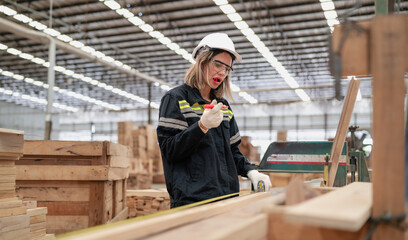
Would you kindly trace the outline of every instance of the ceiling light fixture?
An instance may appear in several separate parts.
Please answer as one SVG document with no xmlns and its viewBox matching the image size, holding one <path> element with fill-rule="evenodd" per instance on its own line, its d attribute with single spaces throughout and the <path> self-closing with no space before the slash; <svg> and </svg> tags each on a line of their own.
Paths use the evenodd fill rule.
<svg viewBox="0 0 408 240">
<path fill-rule="evenodd" d="M 56 37 L 60 40 L 68 43 L 73 46 L 86 52 L 96 57 L 104 60 L 110 62 L 114 62 L 117 66 L 129 71 L 132 70 L 136 70 L 127 65 L 122 63 L 119 61 L 107 56 L 101 52 L 94 49 L 92 47 L 86 46 L 82 43 L 78 41 L 74 40 L 70 37 L 44 25 L 22 14 L 17 14 L 17 12 L 3 5 L 0 5 L 0 12 L 5 14 L 9 16 L 13 16 L 14 18 L 51 36 Z M 125 17 L 126 17 L 130 22 L 132 18 L 134 24 L 146 25 L 143 27 L 146 31 L 150 31 L 149 25 L 144 23 L 144 21 L 137 17 L 134 17 L 134 15 L 126 9 L 122 9 L 118 3 L 113 0 L 109 0 L 105 1 L 103 0 L 99 0 L 101 1 L 112 10 L 116 10 L 117 13 Z M 179 54 L 181 55 L 186 58 L 186 54 Z M 161 37 L 161 35 L 157 35 L 157 37 Z"/>
<path fill-rule="evenodd" d="M 155 30 L 154 27 L 146 23 L 140 18 L 136 16 L 133 15 L 133 13 L 129 14 L 124 14 L 126 9 L 122 8 L 121 8 L 120 4 L 116 2 L 113 0 L 99 0 L 102 2 L 117 13 L 127 19 L 129 22 L 138 27 L 143 31 L 147 33 L 152 37 L 156 39 L 161 43 L 166 46 L 177 54 L 181 56 L 188 61 L 194 64 L 196 62 L 195 61 L 192 57 L 187 51 L 183 49 L 177 44 L 173 42 L 167 37 L 163 36 L 165 35 L 159 31 Z M 115 9 L 113 9 L 106 4 L 114 4 L 111 2 L 115 2 L 119 8 Z M 181 50 L 182 51 L 177 51 L 177 50 Z M 166 88 L 161 88 L 164 89 Z"/>
<path fill-rule="evenodd" d="M 330 29 L 332 33 L 334 29 L 334 25 L 340 24 L 339 23 L 338 16 L 336 10 L 335 11 L 335 6 L 332 0 L 320 0 L 320 3 L 326 19 L 327 23 L 330 28 Z"/>
<path fill-rule="evenodd" d="M 20 81 L 23 80 L 27 83 L 29 83 L 43 88 L 48 89 L 49 86 L 40 81 L 37 81 L 31 78 L 27 78 L 21 75 L 13 73 L 9 71 L 4 71 L 0 68 L 0 74 L 5 75 L 3 76 L 11 77 L 15 79 Z M 54 86 L 53 90 L 62 94 L 79 99 L 85 101 L 93 103 L 97 100 L 84 95 L 70 91 L 71 90 L 62 89 L 58 87 Z M 120 110 L 120 107 L 119 107 L 115 105 L 100 101 L 102 103 L 98 105 L 100 105 L 106 108 L 113 110 Z M 90 100 L 93 99 L 93 101 Z"/>
<path fill-rule="evenodd" d="M 89 77 L 87 77 L 81 74 L 78 74 L 71 70 L 67 70 L 67 69 L 61 66 L 55 66 L 54 69 L 55 71 L 60 72 L 69 76 L 80 80 L 86 82 L 90 83 L 94 85 L 97 85 L 102 82 L 100 82 Z M 39 58 L 35 57 L 36 58 L 31 59 L 32 62 L 36 63 L 45 67 L 49 67 L 49 63 Z M 148 100 L 138 96 L 137 101 L 146 105 L 150 102 Z M 106 85 L 104 88 L 105 90 L 114 92 L 116 94 L 113 90 L 118 88 L 111 87 L 113 86 Z M 3 44 L 2 45 L 6 47 L 7 50 L 11 48 Z M 119 106 L 113 110 L 120 110 Z M 151 106 L 159 106 L 156 104 L 151 104 Z M 129 97 L 130 96 L 136 96 L 130 93 Z M 119 90 L 125 92 L 125 91 L 118 89 Z M 128 98 L 133 99 L 133 98 L 128 97 Z M 161 85 L 164 86 L 166 85 Z"/>
<path fill-rule="evenodd" d="M 213 0 L 216 5 L 220 8 L 241 32 L 252 44 L 281 76 L 290 87 L 293 88 L 299 87 L 299 85 L 296 81 L 286 69 L 278 60 L 274 55 L 265 45 L 262 41 L 242 18 L 236 11 L 234 7 L 229 4 L 227 0 Z M 299 98 L 300 98 L 304 101 L 310 101 L 310 97 L 306 93 L 305 91 L 295 91 Z M 234 14 L 234 17 L 230 17 L 229 14 Z"/>
</svg>

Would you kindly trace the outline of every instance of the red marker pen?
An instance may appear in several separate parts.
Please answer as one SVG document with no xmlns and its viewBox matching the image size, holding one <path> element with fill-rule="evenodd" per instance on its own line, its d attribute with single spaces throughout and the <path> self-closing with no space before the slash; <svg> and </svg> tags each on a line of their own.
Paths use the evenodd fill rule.
<svg viewBox="0 0 408 240">
<path fill-rule="evenodd" d="M 214 105 L 212 104 L 205 104 L 204 107 L 206 109 L 210 109 L 214 108 Z M 223 109 L 228 109 L 228 106 L 223 105 L 222 108 Z"/>
</svg>

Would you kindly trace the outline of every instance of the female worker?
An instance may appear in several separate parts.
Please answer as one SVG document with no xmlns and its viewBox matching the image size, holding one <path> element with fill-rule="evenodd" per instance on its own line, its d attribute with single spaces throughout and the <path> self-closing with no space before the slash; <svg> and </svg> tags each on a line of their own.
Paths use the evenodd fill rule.
<svg viewBox="0 0 408 240">
<path fill-rule="evenodd" d="M 162 98 L 159 113 L 159 119 L 157 133 L 162 156 L 166 185 L 170 196 L 172 208 L 220 196 L 239 192 L 239 183 L 238 174 L 244 177 L 249 177 L 255 189 L 259 180 L 263 180 L 265 184 L 265 190 L 268 191 L 271 186 L 269 177 L 256 171 L 242 154 L 238 147 L 241 141 L 239 131 L 232 111 L 228 102 L 224 97 L 225 95 L 232 99 L 230 84 L 230 76 L 234 62 L 239 62 L 242 58 L 235 50 L 234 44 L 227 34 L 221 33 L 212 33 L 203 38 L 192 53 L 196 63 L 190 67 L 185 76 L 185 83 L 167 92 Z M 204 108 L 204 104 L 212 104 L 213 108 Z"/>
</svg>

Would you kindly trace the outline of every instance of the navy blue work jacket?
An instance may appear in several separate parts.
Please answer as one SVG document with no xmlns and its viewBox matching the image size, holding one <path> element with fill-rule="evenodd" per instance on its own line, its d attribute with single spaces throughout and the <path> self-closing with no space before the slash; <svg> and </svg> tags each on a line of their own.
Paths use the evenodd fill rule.
<svg viewBox="0 0 408 240">
<path fill-rule="evenodd" d="M 212 128 L 205 135 L 197 124 L 204 110 L 203 105 L 210 103 L 203 99 L 199 90 L 184 84 L 167 92 L 162 98 L 160 107 L 157 134 L 162 157 L 167 189 L 169 193 L 172 207 L 180 206 L 216 197 L 238 192 L 239 188 L 238 175 L 246 177 L 248 171 L 254 168 L 242 154 L 238 147 L 241 141 L 239 130 L 232 111 L 227 100 L 223 99 L 215 99 L 229 107 L 221 110 L 224 116 L 222 123 L 216 128 Z"/>
</svg>

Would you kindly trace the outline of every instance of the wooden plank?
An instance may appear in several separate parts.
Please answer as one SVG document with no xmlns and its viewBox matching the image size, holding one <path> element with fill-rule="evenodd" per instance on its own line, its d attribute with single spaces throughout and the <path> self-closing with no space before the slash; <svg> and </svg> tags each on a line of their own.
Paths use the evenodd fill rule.
<svg viewBox="0 0 408 240">
<path fill-rule="evenodd" d="M 38 223 L 42 222 L 46 222 L 46 215 L 44 214 L 45 215 L 30 216 L 30 224 Z"/>
<path fill-rule="evenodd" d="M 18 207 L 10 208 L 0 209 L 0 217 L 5 217 L 10 216 L 21 215 L 26 214 L 27 210 L 27 208 L 23 206 L 22 207 Z"/>
<path fill-rule="evenodd" d="M 405 213 L 405 158 L 405 127 L 404 100 L 406 92 L 406 88 L 404 78 L 408 57 L 402 49 L 407 49 L 408 36 L 407 32 L 408 26 L 408 17 L 405 15 L 393 15 L 391 16 L 376 16 L 373 20 L 371 32 L 372 39 L 371 58 L 371 63 L 373 67 L 372 74 L 373 78 L 372 85 L 373 92 L 372 96 L 373 108 L 373 130 L 372 134 L 374 143 L 372 155 L 373 172 L 372 176 L 372 180 L 374 188 L 373 195 L 373 212 L 372 217 L 376 218 L 384 216 L 398 216 Z M 384 224 L 380 224 L 374 233 L 373 239 L 404 239 L 404 232 L 390 225 Z"/>
<path fill-rule="evenodd" d="M 88 216 L 84 216 L 62 215 L 48 215 L 47 217 L 46 226 L 47 230 L 50 230 L 55 229 L 53 230 L 62 229 L 66 229 L 66 231 L 64 232 L 71 231 L 87 228 L 88 226 L 89 218 Z M 49 231 L 53 233 L 55 232 L 53 231 Z"/>
<path fill-rule="evenodd" d="M 103 157 L 99 156 L 83 156 L 79 157 L 69 156 L 35 156 L 37 155 L 29 156 L 25 155 L 19 161 L 18 160 L 16 165 L 74 165 L 81 166 L 100 165 L 104 165 L 104 162 L 100 159 Z"/>
<path fill-rule="evenodd" d="M 28 199 L 40 201 L 89 201 L 89 188 L 79 187 L 60 187 L 57 185 L 53 187 L 21 187 L 21 186 L 16 189 L 17 196 L 24 200 Z"/>
<path fill-rule="evenodd" d="M 264 206 L 274 204 L 278 201 L 281 201 L 281 196 L 270 196 L 247 203 L 229 211 L 215 216 L 191 223 L 163 232 L 159 232 L 153 235 L 142 238 L 148 240 L 173 239 L 185 240 L 196 239 L 211 239 L 215 240 L 232 239 L 265 239 L 267 235 L 267 215 L 263 213 Z"/>
<path fill-rule="evenodd" d="M 126 193 L 127 197 L 136 196 L 151 196 L 156 198 L 160 197 L 165 198 L 169 198 L 169 195 L 167 191 L 167 190 L 146 189 L 145 189 L 142 189 L 138 190 L 126 190 Z"/>
<path fill-rule="evenodd" d="M 38 229 L 40 230 L 30 231 L 30 239 L 37 239 L 41 237 L 46 235 L 46 229 Z"/>
<path fill-rule="evenodd" d="M 104 182 L 105 186 L 103 206 L 104 215 L 103 216 L 102 223 L 106 223 L 110 221 L 113 217 L 114 216 L 113 211 L 114 211 L 113 204 L 114 206 L 113 199 L 114 192 L 113 185 L 113 181 Z"/>
<path fill-rule="evenodd" d="M 77 188 L 89 188 L 90 181 L 89 183 L 89 181 L 67 180 L 64 181 L 60 180 L 19 180 L 15 183 L 20 187 L 35 187 L 39 188 L 44 187 L 51 187 L 70 188 L 70 187 Z"/>
<path fill-rule="evenodd" d="M 371 183 L 356 182 L 318 197 L 317 197 L 293 206 L 287 207 L 285 219 L 297 223 L 312 225 L 316 226 L 348 231 L 358 231 L 367 221 L 370 216 L 372 204 L 372 187 Z"/>
<path fill-rule="evenodd" d="M 0 190 L 0 199 L 9 198 L 15 197 L 16 195 L 14 188 L 13 190 Z"/>
<path fill-rule="evenodd" d="M 344 104 L 335 137 L 332 147 L 331 151 L 330 156 L 331 165 L 329 173 L 328 186 L 333 187 L 338 167 L 339 160 L 344 144 L 348 130 L 349 125 L 354 106 L 356 100 L 359 87 L 360 81 L 353 78 L 350 82 L 348 90 Z"/>
<path fill-rule="evenodd" d="M 0 175 L 11 175 L 16 174 L 16 168 L 15 166 L 13 167 L 0 167 Z"/>
<path fill-rule="evenodd" d="M 15 189 L 15 183 L 0 183 L 0 191 L 6 190 L 10 190 L 14 191 Z"/>
<path fill-rule="evenodd" d="M 24 134 L 24 131 L 17 130 L 11 129 L 0 128 L 0 133 L 5 133 L 9 134 L 22 135 Z"/>
<path fill-rule="evenodd" d="M 93 181 L 114 180 L 118 180 L 127 178 L 129 174 L 129 168 L 112 168 L 105 166 L 46 166 L 24 165 L 16 166 L 17 174 L 17 180 L 86 180 Z"/>
<path fill-rule="evenodd" d="M 48 214 L 46 215 L 88 215 L 89 209 L 89 202 L 39 202 L 37 203 L 39 207 L 46 207 L 47 209 Z"/>
<path fill-rule="evenodd" d="M 102 219 L 105 213 L 105 198 L 106 184 L 103 182 L 92 182 L 90 186 L 89 211 L 88 216 L 89 214 L 89 227 L 99 225 L 103 223 Z"/>
<path fill-rule="evenodd" d="M 115 167 L 126 168 L 130 167 L 130 157 L 124 156 L 108 156 L 108 160 L 110 168 L 111 167 Z"/>
<path fill-rule="evenodd" d="M 6 201 L 0 202 L 0 209 L 8 208 L 12 208 L 24 206 L 23 205 L 21 200 L 13 200 L 11 201 Z"/>
<path fill-rule="evenodd" d="M 0 220 L 0 233 L 26 228 L 30 227 L 29 226 L 29 216 L 27 215 L 18 215 L 16 216 L 1 217 Z"/>
<path fill-rule="evenodd" d="M 121 179 L 116 181 L 113 181 L 113 197 L 112 195 L 113 201 L 112 200 L 113 206 L 113 216 L 115 216 L 121 212 L 124 208 L 124 196 L 122 195 L 123 191 L 122 187 L 123 187 Z"/>
<path fill-rule="evenodd" d="M 48 211 L 47 207 L 39 207 L 35 208 L 27 209 L 27 215 L 32 216 L 45 215 L 49 212 Z"/>
<path fill-rule="evenodd" d="M 368 21 L 359 21 L 358 23 L 350 21 L 347 23 L 336 25 L 334 27 L 334 31 L 332 35 L 332 51 L 339 54 L 341 57 L 341 76 L 362 75 L 367 75 L 370 73 L 369 62 L 369 30 L 371 21 L 367 20 Z M 333 76 L 335 74 L 332 72 Z"/>
<path fill-rule="evenodd" d="M 3 240 L 17 240 L 15 239 L 22 240 L 29 240 L 29 228 L 24 228 L 22 229 L 14 230 L 6 232 L 1 232 L 0 235 L 0 239 Z"/>
<path fill-rule="evenodd" d="M 367 234 L 370 226 L 367 222 L 361 229 L 356 232 L 347 231 L 328 228 L 319 227 L 311 225 L 294 223 L 286 221 L 284 216 L 286 212 L 287 207 L 283 206 L 276 206 L 270 205 L 263 208 L 269 217 L 268 226 L 268 239 L 279 240 L 300 240 L 298 239 L 307 240 L 363 240 Z"/>
<path fill-rule="evenodd" d="M 127 157 L 129 158 L 133 156 L 131 148 L 128 146 L 120 144 L 109 142 L 108 141 L 107 151 L 107 155 L 110 156 L 120 156 Z"/>
<path fill-rule="evenodd" d="M 31 232 L 39 230 L 45 230 L 46 228 L 46 223 L 44 222 L 40 222 L 42 223 L 37 223 L 31 224 L 29 225 L 30 231 Z"/>
<path fill-rule="evenodd" d="M 129 168 L 123 168 L 113 167 L 109 167 L 108 170 L 108 179 L 106 179 L 111 181 L 115 180 L 121 180 L 129 177 Z"/>
<path fill-rule="evenodd" d="M 1 174 L 0 177 L 0 182 L 2 183 L 6 183 L 15 182 L 16 180 L 16 176 L 15 174 L 5 175 Z"/>
<path fill-rule="evenodd" d="M 101 156 L 103 153 L 103 142 L 91 142 L 69 141 L 42 140 L 25 140 L 24 143 L 24 155 L 40 155 L 45 156 L 49 155 L 54 156 Z"/>
<path fill-rule="evenodd" d="M 188 223 L 220 214 L 253 201 L 270 196 L 270 193 L 256 193 L 213 203 L 197 207 L 179 210 L 174 209 L 163 212 L 159 217 L 154 217 L 140 221 L 131 221 L 118 225 L 114 225 L 104 228 L 100 228 L 96 231 L 90 231 L 87 233 L 67 236 L 61 239 L 91 240 L 112 239 L 112 238 L 124 240 L 129 239 L 134 239 L 146 236 L 153 233 L 162 231 Z"/>
<path fill-rule="evenodd" d="M 90 180 L 95 181 L 108 179 L 109 168 L 105 166 L 48 166 L 22 165 L 17 167 L 17 179 L 20 180 Z"/>
<path fill-rule="evenodd" d="M 15 166 L 15 162 L 17 161 L 13 160 L 9 160 L 4 159 L 0 160 L 0 168 L 3 167 L 13 167 Z"/>
<path fill-rule="evenodd" d="M 5 129 L 0 129 L 0 156 L 5 157 L 11 157 L 14 159 L 19 157 L 22 156 L 23 151 L 24 137 L 24 132 L 20 131 L 11 130 Z"/>
<path fill-rule="evenodd" d="M 128 217 L 128 211 L 129 213 L 128 207 L 125 207 L 122 211 L 117 214 L 116 215 L 113 219 L 109 221 L 109 223 L 116 222 L 127 219 Z"/>
</svg>

